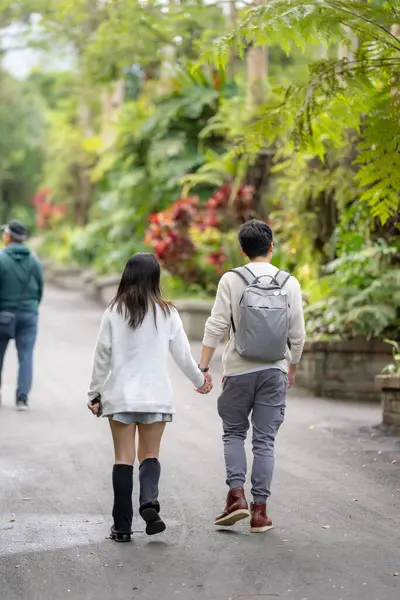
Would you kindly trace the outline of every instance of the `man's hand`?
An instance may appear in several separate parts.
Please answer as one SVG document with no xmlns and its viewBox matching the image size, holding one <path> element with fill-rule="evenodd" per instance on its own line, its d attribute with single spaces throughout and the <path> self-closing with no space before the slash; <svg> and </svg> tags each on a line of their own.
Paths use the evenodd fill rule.
<svg viewBox="0 0 400 600">
<path fill-rule="evenodd" d="M 288 375 L 288 388 L 290 388 L 294 385 L 296 373 L 297 365 L 293 364 L 291 364 L 290 366 L 289 364 Z"/>
<path fill-rule="evenodd" d="M 200 388 L 196 389 L 196 393 L 197 392 L 201 394 L 208 394 L 213 388 L 212 378 L 211 374 L 209 372 L 205 373 L 204 372 L 205 381 L 204 385 Z"/>
</svg>

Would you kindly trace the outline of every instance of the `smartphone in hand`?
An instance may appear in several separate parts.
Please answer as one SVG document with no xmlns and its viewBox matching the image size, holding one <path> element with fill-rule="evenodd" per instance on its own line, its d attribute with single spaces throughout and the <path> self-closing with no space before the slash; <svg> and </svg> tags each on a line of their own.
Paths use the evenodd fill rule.
<svg viewBox="0 0 400 600">
<path fill-rule="evenodd" d="M 102 413 L 101 396 L 99 393 L 91 402 L 91 405 L 94 406 L 97 404 L 99 405 L 99 409 L 97 413 L 97 418 L 101 417 Z"/>
</svg>

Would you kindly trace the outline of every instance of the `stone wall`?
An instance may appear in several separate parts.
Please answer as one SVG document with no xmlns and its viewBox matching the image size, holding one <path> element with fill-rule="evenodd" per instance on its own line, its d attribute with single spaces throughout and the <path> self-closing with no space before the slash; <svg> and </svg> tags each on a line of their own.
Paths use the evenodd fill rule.
<svg viewBox="0 0 400 600">
<path fill-rule="evenodd" d="M 369 342 L 361 339 L 342 342 L 306 342 L 303 357 L 299 366 L 296 382 L 318 396 L 342 399 L 356 400 L 379 401 L 380 393 L 374 382 L 375 378 L 391 360 L 391 350 L 388 345 L 378 342 Z M 99 303 L 103 306 L 107 306 L 115 295 L 120 278 L 119 276 L 96 277 L 90 272 L 72 268 L 56 267 L 45 263 L 46 280 L 62 288 L 81 290 L 86 297 Z M 194 300 L 183 300 L 176 303 L 189 338 L 193 341 L 202 341 L 204 326 L 212 308 L 212 301 Z"/>
<path fill-rule="evenodd" d="M 368 341 L 361 339 L 348 340 L 350 341 L 332 342 L 306 342 L 303 355 L 296 378 L 297 383 L 312 392 L 317 396 L 341 399 L 372 401 L 380 401 L 380 396 L 375 384 L 375 378 L 391 360 L 391 348 L 386 344 L 375 341 Z"/>
<path fill-rule="evenodd" d="M 60 266 L 44 261 L 43 264 L 44 274 L 46 281 L 62 289 L 79 291 L 83 289 L 84 283 L 84 271 L 78 267 Z"/>
<path fill-rule="evenodd" d="M 383 419 L 383 423 L 400 428 L 400 375 L 396 376 L 388 375 L 381 375 L 377 377 L 377 386 L 380 390 L 380 394 L 382 403 Z"/>
<path fill-rule="evenodd" d="M 75 290 L 81 290 L 84 296 L 88 299 L 99 303 L 106 308 L 115 296 L 120 280 L 120 275 L 112 275 L 100 277 L 96 276 L 90 271 L 85 271 L 78 268 L 58 266 L 48 262 L 44 262 L 45 277 L 47 282 L 64 289 Z M 195 341 L 201 341 L 203 337 L 205 323 L 211 312 L 212 306 L 212 301 L 202 300 L 182 300 L 175 303 L 180 314 L 186 331 L 190 340 Z"/>
<path fill-rule="evenodd" d="M 204 334 L 205 323 L 211 313 L 213 302 L 206 300 L 184 300 L 174 303 L 180 314 L 184 327 L 189 339 L 193 341 L 202 341 Z"/>
<path fill-rule="evenodd" d="M 98 278 L 95 283 L 97 291 L 97 298 L 100 303 L 105 307 L 109 306 L 115 296 L 117 292 L 121 277 L 117 275 L 111 275 Z"/>
</svg>

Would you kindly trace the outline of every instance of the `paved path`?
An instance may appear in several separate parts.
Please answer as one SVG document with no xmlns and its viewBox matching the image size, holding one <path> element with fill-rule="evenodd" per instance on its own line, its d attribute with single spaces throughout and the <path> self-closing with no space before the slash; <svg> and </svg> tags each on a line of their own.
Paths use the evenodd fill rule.
<svg viewBox="0 0 400 600">
<path fill-rule="evenodd" d="M 36 383 L 30 414 L 14 412 L 12 404 L 15 360 L 11 351 L 6 368 L 0 424 L 0 600 L 223 600 L 252 597 L 256 600 L 272 597 L 315 600 L 400 600 L 400 555 L 400 467 L 391 463 L 400 457 L 400 438 L 385 437 L 371 427 L 380 420 L 380 408 L 307 399 L 299 393 L 290 397 L 286 423 L 279 436 L 277 469 L 271 511 L 277 527 L 266 535 L 250 535 L 244 524 L 229 532 L 215 532 L 211 521 L 223 506 L 225 493 L 219 418 L 216 414 L 216 396 L 200 397 L 174 368 L 178 416 L 168 429 L 163 450 L 162 502 L 168 526 L 167 532 L 155 539 L 145 537 L 141 521 L 136 520 L 133 545 L 117 545 L 106 539 L 110 523 L 112 451 L 106 422 L 94 419 L 85 408 L 85 394 L 94 342 L 101 313 L 97 306 L 82 301 L 78 295 L 49 290 L 45 300 L 37 354 Z"/>
</svg>

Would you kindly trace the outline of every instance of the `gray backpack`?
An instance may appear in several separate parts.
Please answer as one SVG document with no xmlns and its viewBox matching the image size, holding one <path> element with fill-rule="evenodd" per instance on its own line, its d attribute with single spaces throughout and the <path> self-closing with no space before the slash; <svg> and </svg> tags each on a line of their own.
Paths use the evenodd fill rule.
<svg viewBox="0 0 400 600">
<path fill-rule="evenodd" d="M 289 323 L 289 301 L 287 293 L 283 288 L 291 275 L 283 271 L 278 271 L 275 276 L 269 275 L 255 276 L 247 266 L 230 271 L 237 274 L 244 282 L 246 286 L 239 304 L 239 321 L 235 324 L 232 317 L 232 327 L 235 335 L 236 349 L 240 356 L 247 359 L 268 363 L 285 359 L 287 348 L 290 344 L 288 339 Z"/>
</svg>

